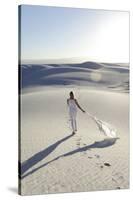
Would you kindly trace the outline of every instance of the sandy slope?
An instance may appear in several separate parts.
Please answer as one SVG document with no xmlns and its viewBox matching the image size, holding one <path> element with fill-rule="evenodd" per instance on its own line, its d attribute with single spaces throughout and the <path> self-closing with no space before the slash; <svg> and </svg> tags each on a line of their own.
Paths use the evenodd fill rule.
<svg viewBox="0 0 133 200">
<path fill-rule="evenodd" d="M 53 88 L 55 87 L 45 87 L 37 88 L 34 92 L 30 90 L 29 92 L 22 95 L 21 99 L 22 105 L 21 116 L 22 120 L 21 129 L 21 176 L 22 194 L 38 194 L 45 193 L 68 192 L 99 190 L 126 188 L 128 188 L 129 165 L 128 154 L 129 141 L 128 118 L 128 104 L 129 98 L 128 94 L 124 93 L 110 92 L 102 90 L 94 90 L 87 88 L 81 88 L 77 89 L 70 87 L 64 87 Z M 78 114 L 78 133 L 72 137 L 69 126 L 66 102 L 70 90 L 75 91 L 78 100 L 85 110 L 95 115 L 99 118 L 113 124 L 117 129 L 117 139 L 108 139 L 104 140 L 105 136 L 100 135 L 95 123 L 84 114 L 79 111 Z M 110 165 L 111 166 L 106 166 L 105 162 Z"/>
</svg>

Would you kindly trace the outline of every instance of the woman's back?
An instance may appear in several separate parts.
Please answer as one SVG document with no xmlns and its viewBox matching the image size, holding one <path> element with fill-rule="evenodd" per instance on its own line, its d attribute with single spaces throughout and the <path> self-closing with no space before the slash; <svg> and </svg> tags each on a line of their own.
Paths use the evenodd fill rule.
<svg viewBox="0 0 133 200">
<path fill-rule="evenodd" d="M 77 107 L 75 101 L 75 99 L 70 99 L 72 98 L 68 99 L 68 105 L 70 109 L 75 109 L 76 111 Z"/>
</svg>

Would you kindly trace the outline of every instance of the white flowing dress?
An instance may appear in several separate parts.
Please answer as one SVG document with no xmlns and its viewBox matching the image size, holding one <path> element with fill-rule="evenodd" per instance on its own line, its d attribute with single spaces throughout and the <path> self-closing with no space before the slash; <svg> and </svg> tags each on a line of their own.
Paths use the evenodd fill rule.
<svg viewBox="0 0 133 200">
<path fill-rule="evenodd" d="M 73 131 L 77 131 L 76 117 L 77 115 L 77 106 L 74 99 L 68 99 L 69 114 L 70 119 L 71 123 L 71 127 Z"/>
</svg>

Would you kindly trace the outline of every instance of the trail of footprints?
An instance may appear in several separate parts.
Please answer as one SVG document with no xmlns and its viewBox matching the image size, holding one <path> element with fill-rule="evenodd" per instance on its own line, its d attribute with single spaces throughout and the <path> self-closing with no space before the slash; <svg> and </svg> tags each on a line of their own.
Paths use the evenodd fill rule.
<svg viewBox="0 0 133 200">
<path fill-rule="evenodd" d="M 92 155 L 88 155 L 88 151 L 83 151 L 82 154 L 87 156 L 88 159 L 92 159 L 96 158 L 98 162 L 96 162 L 96 164 L 101 170 L 105 168 L 106 167 L 111 168 L 111 164 L 107 162 L 105 162 L 101 159 L 100 155 L 96 154 Z M 124 178 L 122 173 L 118 172 L 114 173 L 112 171 L 112 183 L 113 181 L 116 186 L 116 189 L 121 189 L 120 185 L 124 182 Z M 82 148 L 88 145 L 84 143 L 83 144 L 81 137 L 80 137 L 76 139 L 76 144 L 77 148 Z"/>
</svg>

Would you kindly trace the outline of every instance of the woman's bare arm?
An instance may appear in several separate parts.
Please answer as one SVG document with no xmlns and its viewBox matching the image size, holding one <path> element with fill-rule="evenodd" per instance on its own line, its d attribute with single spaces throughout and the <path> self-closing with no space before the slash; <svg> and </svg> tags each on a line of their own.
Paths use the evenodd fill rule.
<svg viewBox="0 0 133 200">
<path fill-rule="evenodd" d="M 75 102 L 78 108 L 83 112 L 85 112 L 85 110 L 83 110 L 76 99 L 75 98 Z"/>
<path fill-rule="evenodd" d="M 68 98 L 67 101 L 67 105 L 69 105 L 69 102 L 68 104 L 69 100 Z"/>
</svg>

